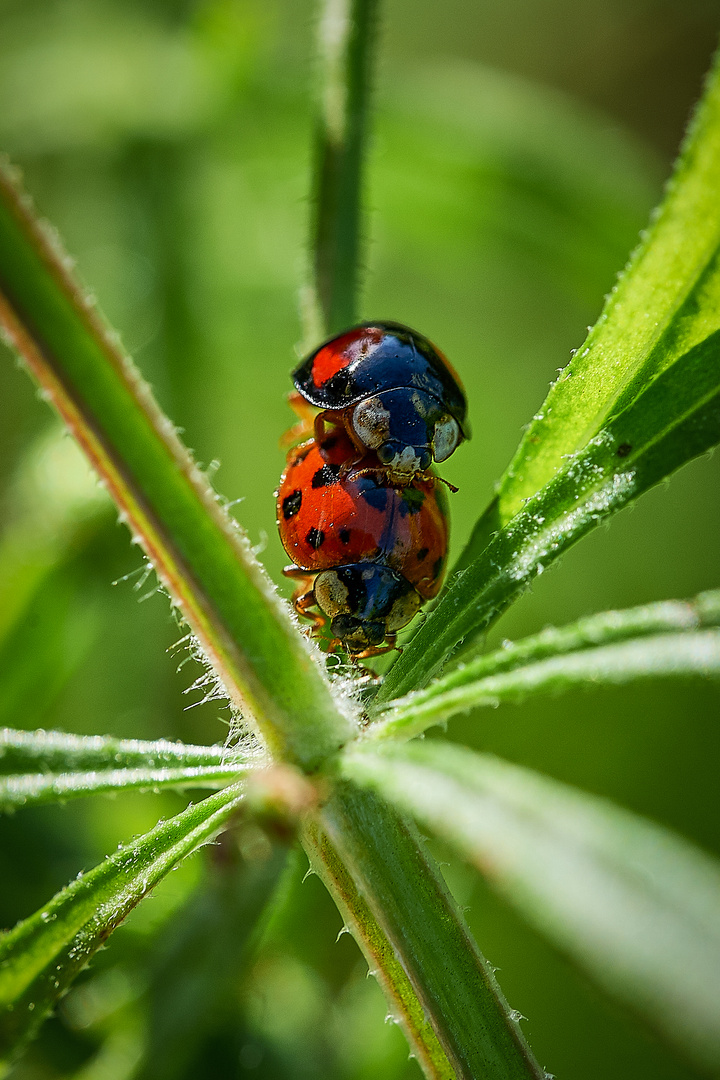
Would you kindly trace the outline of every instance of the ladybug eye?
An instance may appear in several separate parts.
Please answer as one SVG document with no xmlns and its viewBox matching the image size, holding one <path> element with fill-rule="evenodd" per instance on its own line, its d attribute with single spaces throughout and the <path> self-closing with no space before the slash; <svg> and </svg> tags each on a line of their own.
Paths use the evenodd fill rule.
<svg viewBox="0 0 720 1080">
<path fill-rule="evenodd" d="M 372 449 L 376 449 L 383 445 L 389 438 L 389 429 L 390 413 L 386 410 L 378 397 L 370 397 L 358 403 L 353 412 L 352 421 L 353 427 L 362 444 Z"/>
<path fill-rule="evenodd" d="M 460 441 L 460 429 L 454 418 L 446 415 L 439 421 L 435 425 L 433 444 L 434 448 L 434 458 L 436 462 L 442 462 L 451 456 Z"/>
</svg>

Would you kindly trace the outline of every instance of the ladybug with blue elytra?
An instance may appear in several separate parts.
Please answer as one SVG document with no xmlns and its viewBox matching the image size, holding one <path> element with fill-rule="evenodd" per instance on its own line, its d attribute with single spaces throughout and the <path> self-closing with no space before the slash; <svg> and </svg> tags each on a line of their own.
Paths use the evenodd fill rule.
<svg viewBox="0 0 720 1080">
<path fill-rule="evenodd" d="M 424 335 L 395 322 L 362 323 L 325 342 L 299 364 L 292 374 L 297 393 L 291 396 L 291 403 L 304 422 L 298 430 L 308 432 L 313 428 L 317 442 L 322 444 L 326 423 L 343 426 L 355 449 L 345 468 L 355 469 L 370 450 L 378 457 L 374 467 L 383 472 L 392 484 L 402 488 L 416 479 L 435 482 L 438 478 L 429 471 L 432 462 L 446 461 L 462 440 L 470 437 L 466 399 L 460 381 L 445 357 Z M 308 405 L 322 410 L 313 416 Z"/>
<path fill-rule="evenodd" d="M 410 622 L 425 600 L 437 596 L 444 576 L 448 543 L 447 497 L 429 478 L 400 488 L 391 483 L 374 455 L 366 455 L 353 475 L 344 470 L 345 462 L 356 455 L 356 447 L 344 430 L 338 427 L 325 432 L 321 444 L 313 439 L 291 452 L 277 494 L 277 520 L 282 544 L 295 563 L 284 572 L 300 581 L 293 600 L 296 612 L 311 619 L 317 630 L 329 620 L 333 639 L 330 650 L 343 646 L 353 658 L 367 658 L 394 649 L 397 632 Z"/>
</svg>

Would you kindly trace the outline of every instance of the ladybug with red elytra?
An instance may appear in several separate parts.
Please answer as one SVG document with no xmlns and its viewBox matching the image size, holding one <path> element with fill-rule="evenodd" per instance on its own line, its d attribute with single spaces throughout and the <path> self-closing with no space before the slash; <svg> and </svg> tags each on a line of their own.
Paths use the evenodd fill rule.
<svg viewBox="0 0 720 1080">
<path fill-rule="evenodd" d="M 409 486 L 416 479 L 435 483 L 439 478 L 429 471 L 432 462 L 446 461 L 462 440 L 470 438 L 465 394 L 458 377 L 442 353 L 424 336 L 399 323 L 376 322 L 358 325 L 323 343 L 299 364 L 292 375 L 296 390 L 289 400 L 303 422 L 294 431 L 299 436 L 314 431 L 316 441 L 322 444 L 326 422 L 343 427 L 355 450 L 343 468 L 356 469 L 371 450 L 378 461 L 363 466 L 383 472 L 395 487 Z M 315 415 L 310 407 L 322 410 Z"/>
<path fill-rule="evenodd" d="M 437 595 L 444 577 L 448 540 L 447 501 L 444 491 L 429 479 L 415 477 L 413 484 L 394 486 L 375 454 L 365 454 L 352 474 L 345 469 L 348 460 L 357 458 L 357 447 L 343 428 L 336 427 L 290 452 L 277 495 L 277 521 L 283 546 L 295 563 L 284 572 L 300 581 L 293 600 L 296 612 L 311 619 L 316 631 L 329 620 L 333 639 L 328 648 L 344 647 L 353 659 L 369 658 L 394 649 L 397 632 L 410 622 L 425 600 Z"/>
</svg>

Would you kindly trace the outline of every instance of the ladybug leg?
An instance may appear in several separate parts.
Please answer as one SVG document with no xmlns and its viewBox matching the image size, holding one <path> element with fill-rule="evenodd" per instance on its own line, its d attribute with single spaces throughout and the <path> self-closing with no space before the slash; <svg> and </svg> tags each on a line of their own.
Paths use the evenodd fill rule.
<svg viewBox="0 0 720 1080">
<path fill-rule="evenodd" d="M 369 646 L 363 651 L 358 653 L 350 654 L 351 660 L 358 660 L 367 659 L 385 654 L 394 650 L 402 654 L 403 648 L 396 645 L 396 634 L 388 634 L 386 639 L 387 643 L 382 646 Z"/>
<path fill-rule="evenodd" d="M 312 612 L 307 610 L 316 603 L 314 593 L 311 591 L 300 595 L 296 595 L 293 599 L 293 605 L 295 610 L 299 615 L 312 620 L 312 625 L 309 629 L 312 634 L 318 632 L 325 624 L 327 620 L 324 615 L 317 612 Z"/>
<path fill-rule="evenodd" d="M 297 446 L 293 446 L 288 452 L 286 459 L 288 466 L 293 466 L 299 464 L 305 458 L 315 445 L 314 439 L 311 438 Z"/>
<path fill-rule="evenodd" d="M 298 579 L 298 585 L 292 597 L 293 607 L 297 614 L 311 620 L 313 625 L 308 629 L 312 632 L 319 630 L 327 621 L 325 617 L 319 613 L 308 610 L 316 603 L 313 588 L 313 575 L 303 568 L 295 566 L 288 566 L 283 569 L 283 576 Z"/>
<path fill-rule="evenodd" d="M 313 429 L 314 439 L 320 447 L 325 437 L 325 421 L 330 418 L 331 415 L 328 410 L 324 410 L 314 416 Z"/>
<path fill-rule="evenodd" d="M 313 435 L 316 419 L 316 410 L 298 391 L 293 391 L 288 396 L 288 403 L 293 411 L 299 416 L 300 420 L 281 436 L 280 446 L 284 448 L 294 444 Z"/>
<path fill-rule="evenodd" d="M 364 455 L 361 455 L 351 460 L 345 460 L 341 466 L 339 476 L 342 481 L 352 475 L 352 477 L 380 472 L 383 470 L 373 469 L 366 469 L 359 471 L 355 471 L 355 467 L 362 461 Z"/>
<path fill-rule="evenodd" d="M 341 420 L 347 435 L 362 457 L 368 453 L 368 448 L 360 440 L 352 424 L 352 415 L 354 411 L 354 405 L 342 411 Z"/>
</svg>

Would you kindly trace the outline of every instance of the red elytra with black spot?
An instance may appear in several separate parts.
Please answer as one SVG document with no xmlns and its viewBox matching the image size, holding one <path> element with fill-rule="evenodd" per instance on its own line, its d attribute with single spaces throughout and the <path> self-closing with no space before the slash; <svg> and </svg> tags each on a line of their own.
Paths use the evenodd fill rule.
<svg viewBox="0 0 720 1080">
<path fill-rule="evenodd" d="M 343 466 L 357 455 L 353 445 L 342 429 L 331 430 L 320 446 L 314 440 L 292 452 L 277 494 L 277 522 L 283 546 L 295 565 L 312 573 L 360 562 L 379 562 L 402 574 L 425 600 L 434 597 L 440 589 L 445 568 L 448 542 L 447 500 L 443 489 L 429 481 L 418 481 L 412 486 L 400 489 L 389 484 L 377 458 L 369 455 L 346 476 L 342 475 Z M 362 475 L 362 469 L 375 468 L 376 472 Z"/>
</svg>

